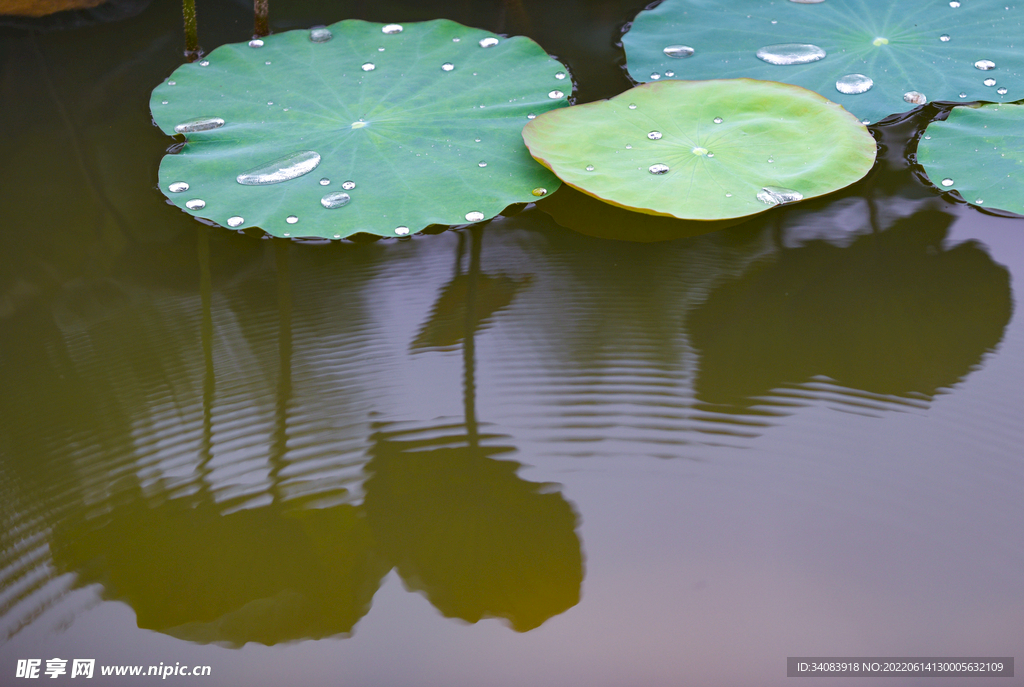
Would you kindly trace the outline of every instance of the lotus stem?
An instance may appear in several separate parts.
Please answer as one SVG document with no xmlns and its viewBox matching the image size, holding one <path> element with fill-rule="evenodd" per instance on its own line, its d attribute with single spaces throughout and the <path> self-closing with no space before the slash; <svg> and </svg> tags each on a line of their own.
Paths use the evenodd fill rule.
<svg viewBox="0 0 1024 687">
<path fill-rule="evenodd" d="M 184 54 L 189 62 L 195 61 L 202 53 L 198 41 L 196 10 L 195 5 L 195 0 L 183 0 L 183 15 L 186 45 Z"/>
<path fill-rule="evenodd" d="M 269 32 L 268 13 L 269 15 L 269 0 L 254 0 L 254 38 L 261 38 L 267 36 Z"/>
</svg>

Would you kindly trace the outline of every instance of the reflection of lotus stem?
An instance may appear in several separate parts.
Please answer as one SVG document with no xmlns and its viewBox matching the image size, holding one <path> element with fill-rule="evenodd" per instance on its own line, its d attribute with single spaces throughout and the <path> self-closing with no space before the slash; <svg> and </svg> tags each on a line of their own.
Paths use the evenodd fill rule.
<svg viewBox="0 0 1024 687">
<path fill-rule="evenodd" d="M 185 56 L 190 62 L 195 60 L 202 54 L 198 42 L 195 0 L 183 0 L 183 14 L 186 43 Z"/>
<path fill-rule="evenodd" d="M 268 17 L 269 11 L 269 0 L 254 0 L 254 38 L 260 38 L 269 35 Z"/>
</svg>

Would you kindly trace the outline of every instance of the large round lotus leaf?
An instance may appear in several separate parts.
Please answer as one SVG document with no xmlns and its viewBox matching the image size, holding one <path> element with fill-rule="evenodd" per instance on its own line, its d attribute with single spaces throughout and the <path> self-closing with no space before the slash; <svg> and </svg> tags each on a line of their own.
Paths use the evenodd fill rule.
<svg viewBox="0 0 1024 687">
<path fill-rule="evenodd" d="M 463 224 L 493 217 L 512 203 L 533 201 L 535 188 L 555 189 L 559 182 L 530 158 L 519 135 L 529 115 L 566 105 L 571 85 L 562 66 L 527 37 L 502 38 L 446 20 L 388 26 L 349 19 L 324 28 L 278 34 L 251 43 L 221 46 L 200 62 L 183 65 L 152 92 L 151 107 L 156 122 L 166 134 L 184 133 L 188 141 L 179 154 L 167 155 L 160 165 L 159 185 L 174 204 L 192 214 L 231 228 L 259 227 L 276 236 L 340 238 L 361 232 L 390 236 L 413 233 L 431 224 Z"/>
<path fill-rule="evenodd" d="M 653 214 L 698 220 L 719 220 L 753 215 L 776 205 L 830 193 L 860 180 L 873 166 L 877 145 L 864 126 L 839 106 L 808 90 L 784 84 L 741 79 L 717 81 L 671 81 L 642 85 L 608 100 L 548 112 L 529 123 L 522 133 L 531 154 L 570 186 L 614 205 Z"/>
<path fill-rule="evenodd" d="M 712 79 L 742 77 L 779 81 L 804 86 L 835 100 L 862 119 L 874 122 L 927 101 L 1015 100 L 1024 96 L 1024 55 L 1020 42 L 1024 7 L 998 0 L 918 0 L 899 2 L 892 0 L 667 0 L 653 9 L 640 12 L 623 40 L 630 77 L 641 83 L 666 78 L 687 79 Z M 869 83 L 873 84 L 867 91 L 856 93 Z"/>
<path fill-rule="evenodd" d="M 990 105 L 976 108 L 961 107 L 953 108 L 946 120 L 930 123 L 918 145 L 917 158 L 932 182 L 941 190 L 957 190 L 968 203 L 1024 214 L 1024 105 Z"/>
</svg>

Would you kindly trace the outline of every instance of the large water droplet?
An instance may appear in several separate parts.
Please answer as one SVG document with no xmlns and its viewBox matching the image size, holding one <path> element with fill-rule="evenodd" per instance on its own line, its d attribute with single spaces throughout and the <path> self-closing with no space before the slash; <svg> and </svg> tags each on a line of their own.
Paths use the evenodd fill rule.
<svg viewBox="0 0 1024 687">
<path fill-rule="evenodd" d="M 852 73 L 841 77 L 836 83 L 836 89 L 842 93 L 852 95 L 865 93 L 873 87 L 873 80 L 864 74 Z"/>
<path fill-rule="evenodd" d="M 176 133 L 191 133 L 212 130 L 222 126 L 226 123 L 222 118 L 214 117 L 204 117 L 182 122 L 173 128 Z"/>
<path fill-rule="evenodd" d="M 565 95 L 561 90 L 553 90 L 548 93 L 548 97 L 552 99 L 556 99 L 561 98 Z"/>
<path fill-rule="evenodd" d="M 169 184 L 168 188 L 170 192 L 175 193 L 179 193 L 185 191 L 189 189 L 189 183 L 182 181 L 176 181 Z"/>
<path fill-rule="evenodd" d="M 905 102 L 917 105 L 922 105 L 927 103 L 927 97 L 923 93 L 916 91 L 908 91 L 902 96 Z"/>
<path fill-rule="evenodd" d="M 350 180 L 346 181 L 342 183 L 342 188 L 346 190 L 351 190 L 355 188 L 356 186 L 355 182 Z"/>
<path fill-rule="evenodd" d="M 798 201 L 803 199 L 803 195 L 799 192 L 788 188 L 773 186 L 763 186 L 762 191 L 757 194 L 757 199 L 764 203 L 772 206 L 781 205 Z"/>
<path fill-rule="evenodd" d="M 233 216 L 229 218 L 228 217 L 227 222 L 228 226 L 233 228 L 239 226 L 244 223 L 244 218 L 240 216 Z"/>
<path fill-rule="evenodd" d="M 333 36 L 332 32 L 325 26 L 315 26 L 310 29 L 309 37 L 312 42 L 321 43 L 331 40 Z"/>
<path fill-rule="evenodd" d="M 949 178 L 946 178 L 941 181 L 942 185 L 947 187 L 952 185 L 954 183 L 953 179 Z"/>
<path fill-rule="evenodd" d="M 997 93 L 1001 95 L 1005 95 L 1007 92 L 1007 88 L 1003 87 L 999 87 L 1001 88 L 997 89 Z"/>
<path fill-rule="evenodd" d="M 997 68 L 994 62 L 990 60 L 983 60 L 975 61 L 974 65 L 977 69 L 986 71 L 991 70 Z"/>
<path fill-rule="evenodd" d="M 479 43 L 480 47 L 485 48 L 493 47 L 499 43 L 499 39 L 495 37 L 487 37 L 480 40 Z"/>
<path fill-rule="evenodd" d="M 367 62 L 361 65 L 361 67 L 362 71 L 366 72 L 371 71 L 375 69 L 375 64 L 371 62 Z"/>
<path fill-rule="evenodd" d="M 441 64 L 441 67 L 442 71 L 449 72 L 451 71 L 455 68 L 453 63 L 448 62 Z"/>
<path fill-rule="evenodd" d="M 323 196 L 320 201 L 323 206 L 328 209 L 333 209 L 341 207 L 349 203 L 351 199 L 350 194 L 343 192 L 335 192 Z"/>
<path fill-rule="evenodd" d="M 681 59 L 691 57 L 694 53 L 694 48 L 684 45 L 669 45 L 662 50 L 664 54 L 669 57 Z"/>
<path fill-rule="evenodd" d="M 198 210 L 202 209 L 206 206 L 206 202 L 201 199 L 191 199 L 185 203 L 186 207 L 191 210 Z"/>
<path fill-rule="evenodd" d="M 949 34 L 944 34 L 940 35 L 939 40 L 942 42 L 946 42 L 950 41 L 951 38 Z"/>
<path fill-rule="evenodd" d="M 650 131 L 646 136 L 651 140 L 658 140 L 662 138 L 662 133 L 658 131 Z"/>
<path fill-rule="evenodd" d="M 487 162 L 482 160 L 479 163 L 478 161 L 478 166 L 482 168 L 487 166 Z"/>
<path fill-rule="evenodd" d="M 716 117 L 712 120 L 715 124 L 719 124 L 723 123 L 723 119 L 720 117 Z"/>
<path fill-rule="evenodd" d="M 281 158 L 252 169 L 237 176 L 236 181 L 243 185 L 266 185 L 279 183 L 300 177 L 314 170 L 321 162 L 321 155 L 314 151 L 302 151 Z"/>
<path fill-rule="evenodd" d="M 661 163 L 657 163 L 650 166 L 648 170 L 650 174 L 655 175 L 661 175 L 665 174 L 671 170 L 667 165 Z"/>
<path fill-rule="evenodd" d="M 547 194 L 547 190 L 542 187 L 537 187 L 532 190 L 532 195 L 536 197 L 541 197 Z"/>
<path fill-rule="evenodd" d="M 298 222 L 298 217 L 294 215 L 289 215 L 291 216 L 286 217 L 286 222 L 290 224 L 294 224 Z"/>
<path fill-rule="evenodd" d="M 408 227 L 404 226 L 400 226 L 395 228 L 395 233 L 401 236 L 408 235 L 410 231 Z"/>
<path fill-rule="evenodd" d="M 253 39 L 248 42 L 249 47 L 254 48 L 258 48 L 263 47 L 264 43 L 263 39 Z"/>
<path fill-rule="evenodd" d="M 991 87 L 996 85 L 996 79 L 992 78 L 986 78 L 983 82 L 984 86 Z"/>
<path fill-rule="evenodd" d="M 478 222 L 484 219 L 484 213 L 477 211 L 471 211 L 465 215 L 465 219 L 470 222 Z"/>
<path fill-rule="evenodd" d="M 401 33 L 403 30 L 403 26 L 398 24 L 389 24 L 382 27 L 382 33 L 390 35 Z"/>
<path fill-rule="evenodd" d="M 818 46 L 810 44 L 789 43 L 765 46 L 756 51 L 756 57 L 768 63 L 776 65 L 794 65 L 805 64 L 817 61 L 826 57 L 826 52 Z"/>
</svg>

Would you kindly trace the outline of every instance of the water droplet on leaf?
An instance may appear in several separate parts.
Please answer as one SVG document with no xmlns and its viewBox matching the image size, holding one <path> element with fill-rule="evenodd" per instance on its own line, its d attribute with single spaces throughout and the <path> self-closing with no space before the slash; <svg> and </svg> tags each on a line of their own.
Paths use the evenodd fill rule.
<svg viewBox="0 0 1024 687">
<path fill-rule="evenodd" d="M 634 103 L 630 103 L 628 106 L 628 109 L 635 110 L 637 107 L 638 106 Z"/>
<path fill-rule="evenodd" d="M 723 123 L 723 119 L 720 117 L 716 117 L 712 120 L 715 124 L 719 124 Z"/>
<path fill-rule="evenodd" d="M 665 174 L 671 170 L 667 165 L 661 163 L 657 163 L 650 166 L 648 170 L 650 174 L 655 175 L 661 175 Z"/>
<path fill-rule="evenodd" d="M 182 181 L 176 181 L 169 184 L 168 188 L 170 192 L 175 193 L 179 193 L 185 191 L 189 189 L 189 183 Z"/>
<path fill-rule="evenodd" d="M 564 96 L 563 92 L 559 90 L 553 90 L 548 93 L 548 97 L 552 99 L 556 99 L 560 98 Z"/>
<path fill-rule="evenodd" d="M 375 69 L 375 64 L 371 62 L 367 62 L 361 65 L 361 67 L 362 71 L 367 72 L 371 71 Z"/>
<path fill-rule="evenodd" d="M 939 38 L 939 40 L 943 42 L 947 42 L 950 41 L 950 35 L 948 34 L 942 34 Z"/>
<path fill-rule="evenodd" d="M 331 182 L 329 178 L 325 177 L 320 179 L 319 184 L 322 186 L 326 186 L 330 184 Z"/>
<path fill-rule="evenodd" d="M 996 85 L 996 79 L 992 78 L 986 78 L 983 82 L 984 86 L 991 87 Z"/>
<path fill-rule="evenodd" d="M 908 91 L 903 96 L 904 101 L 911 104 L 920 105 L 927 103 L 927 98 L 924 94 L 917 91 Z"/>
<path fill-rule="evenodd" d="M 392 35 L 400 33 L 403 31 L 403 26 L 398 24 L 388 24 L 381 28 L 382 33 L 389 35 Z"/>
<path fill-rule="evenodd" d="M 480 47 L 485 48 L 493 47 L 499 43 L 499 39 L 495 37 L 487 37 L 480 40 L 479 43 Z"/>
<path fill-rule="evenodd" d="M 310 29 L 309 37 L 312 42 L 321 43 L 331 40 L 333 36 L 332 32 L 324 26 L 315 26 Z"/>
<path fill-rule="evenodd" d="M 669 45 L 662 50 L 664 54 L 669 57 L 681 59 L 691 57 L 694 53 L 694 48 L 684 45 Z"/>
<path fill-rule="evenodd" d="M 201 199 L 191 199 L 185 203 L 186 207 L 191 210 L 198 210 L 203 209 L 206 205 L 205 201 Z"/>
<path fill-rule="evenodd" d="M 952 185 L 954 183 L 953 179 L 949 178 L 946 178 L 941 181 L 942 185 L 947 187 Z"/>
<path fill-rule="evenodd" d="M 485 161 L 480 161 L 479 163 L 478 161 L 478 166 L 482 168 L 487 166 L 487 162 Z"/>
<path fill-rule="evenodd" d="M 286 222 L 290 224 L 294 224 L 298 222 L 298 217 L 294 215 L 289 215 L 291 216 L 286 217 Z"/>
<path fill-rule="evenodd" d="M 650 131 L 646 136 L 651 140 L 658 140 L 662 138 L 662 133 L 658 131 Z"/>
<path fill-rule="evenodd" d="M 254 48 L 258 48 L 263 47 L 264 43 L 263 39 L 253 39 L 248 42 L 249 47 Z"/>
<path fill-rule="evenodd" d="M 233 216 L 228 218 L 227 222 L 228 226 L 234 228 L 239 226 L 244 223 L 244 218 L 240 216 Z"/>
<path fill-rule="evenodd" d="M 335 192 L 326 195 L 321 198 L 321 202 L 322 206 L 328 209 L 333 209 L 342 207 L 350 202 L 351 198 L 349 194 L 344 192 Z"/>
<path fill-rule="evenodd" d="M 449 62 L 445 62 L 441 66 L 442 71 L 449 72 L 453 70 L 454 68 L 454 64 Z"/>
<path fill-rule="evenodd" d="M 974 65 L 976 69 L 987 71 L 997 68 L 994 62 L 990 60 L 983 60 L 975 61 Z"/>
<path fill-rule="evenodd" d="M 480 221 L 484 219 L 484 213 L 477 211 L 473 211 L 465 214 L 465 219 L 470 222 L 476 222 Z"/>
<path fill-rule="evenodd" d="M 541 197 L 547 194 L 547 190 L 542 187 L 537 187 L 532 190 L 532 195 L 536 197 Z"/>
<path fill-rule="evenodd" d="M 997 93 L 1001 95 L 1005 95 L 1007 92 L 1007 88 L 1003 87 L 999 87 L 1001 88 L 997 89 Z"/>
<path fill-rule="evenodd" d="M 555 74 L 555 78 L 559 80 L 563 80 L 567 77 L 566 76 L 565 72 L 558 72 Z"/>
<path fill-rule="evenodd" d="M 788 188 L 773 186 L 766 186 L 756 195 L 757 199 L 770 206 L 781 205 L 798 201 L 803 199 L 803 195 L 799 192 Z"/>
<path fill-rule="evenodd" d="M 344 182 L 341 185 L 343 189 L 347 190 L 351 190 L 355 188 L 356 186 L 355 182 L 351 181 L 352 180 L 348 180 Z"/>
<path fill-rule="evenodd" d="M 302 151 L 281 158 L 252 169 L 237 176 L 236 181 L 243 185 L 266 185 L 284 182 L 300 177 L 310 172 L 320 164 L 321 156 L 316 151 Z"/>
<path fill-rule="evenodd" d="M 594 165 L 587 165 L 585 169 L 587 170 L 585 171 L 594 171 L 595 168 Z"/>
<path fill-rule="evenodd" d="M 216 117 L 204 117 L 187 121 L 179 124 L 174 127 L 175 133 L 191 133 L 212 130 L 222 126 L 226 123 L 223 119 Z"/>
<path fill-rule="evenodd" d="M 768 63 L 776 65 L 793 65 L 806 64 L 820 60 L 826 57 L 826 53 L 821 47 L 811 44 L 788 43 L 790 44 L 779 44 L 762 47 L 755 53 L 758 58 Z"/>
<path fill-rule="evenodd" d="M 409 228 L 405 226 L 396 227 L 395 232 L 398 235 L 403 236 L 409 234 Z"/>
<path fill-rule="evenodd" d="M 199 62 L 199 65 L 203 67 L 209 66 L 210 63 L 209 60 L 203 60 Z"/>
<path fill-rule="evenodd" d="M 852 73 L 844 76 L 836 81 L 836 88 L 839 92 L 850 95 L 863 94 L 872 88 L 874 84 L 872 79 L 864 74 Z"/>
</svg>

